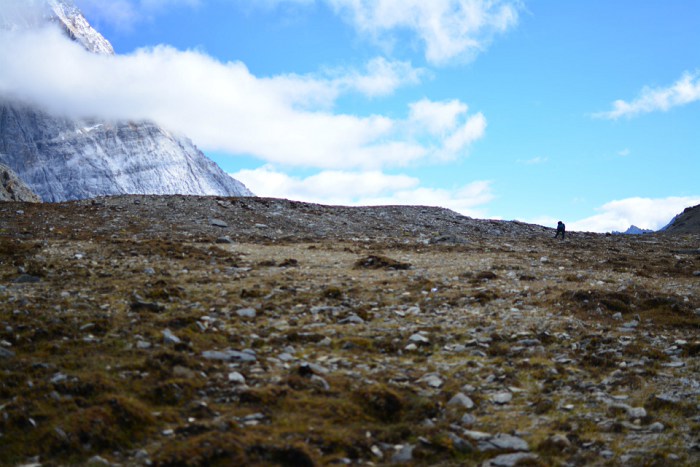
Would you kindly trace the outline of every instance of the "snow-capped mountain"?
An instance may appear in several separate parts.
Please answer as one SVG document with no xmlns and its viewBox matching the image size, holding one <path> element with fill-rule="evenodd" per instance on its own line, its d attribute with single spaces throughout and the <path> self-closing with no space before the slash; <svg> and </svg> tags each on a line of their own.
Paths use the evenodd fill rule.
<svg viewBox="0 0 700 467">
<path fill-rule="evenodd" d="M 152 122 L 112 122 L 87 119 L 81 120 L 53 116 L 38 108 L 0 96 L 0 163 L 8 166 L 36 193 L 45 201 L 54 202 L 117 194 L 169 194 L 243 196 L 253 195 L 243 184 L 228 175 L 209 159 L 187 138 L 171 133 Z M 111 44 L 92 27 L 70 0 L 26 0 L 21 8 L 18 3 L 0 4 L 0 29 L 25 29 L 49 23 L 57 24 L 70 37 L 92 52 L 102 54 L 114 54 Z"/>
</svg>

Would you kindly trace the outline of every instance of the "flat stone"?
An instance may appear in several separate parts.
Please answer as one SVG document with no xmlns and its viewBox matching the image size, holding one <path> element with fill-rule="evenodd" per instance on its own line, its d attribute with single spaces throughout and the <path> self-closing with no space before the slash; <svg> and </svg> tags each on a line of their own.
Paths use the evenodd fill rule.
<svg viewBox="0 0 700 467">
<path fill-rule="evenodd" d="M 413 452 L 415 446 L 410 444 L 406 444 L 399 449 L 392 457 L 391 461 L 394 463 L 408 463 L 413 461 Z"/>
<path fill-rule="evenodd" d="M 245 384 L 246 380 L 244 376 L 240 373 L 235 371 L 228 374 L 228 381 L 237 384 Z"/>
<path fill-rule="evenodd" d="M 420 379 L 420 381 L 425 383 L 429 386 L 435 388 L 440 388 L 444 383 L 442 379 L 439 376 L 435 375 L 427 375 Z"/>
<path fill-rule="evenodd" d="M 340 325 L 341 324 L 364 324 L 365 322 L 363 319 L 355 314 L 352 314 L 347 317 L 338 321 Z"/>
<path fill-rule="evenodd" d="M 507 404 L 512 401 L 512 393 L 508 392 L 501 392 L 495 394 L 491 396 L 491 400 L 496 404 L 502 405 Z"/>
<path fill-rule="evenodd" d="M 252 308 L 243 308 L 245 309 L 240 309 L 236 311 L 236 313 L 239 317 L 248 318 L 255 318 L 256 316 L 256 310 Z"/>
<path fill-rule="evenodd" d="M 462 407 L 468 409 L 472 409 L 475 405 L 472 399 L 462 393 L 457 393 L 448 401 L 447 406 L 453 406 Z"/>
<path fill-rule="evenodd" d="M 21 284 L 26 283 L 39 283 L 41 280 L 41 278 L 27 274 L 22 274 L 12 281 L 14 282 L 13 283 Z"/>
<path fill-rule="evenodd" d="M 167 344 L 179 344 L 182 342 L 181 341 L 178 337 L 173 334 L 171 330 L 167 329 L 166 329 L 161 333 L 163 334 L 164 342 Z"/>
<path fill-rule="evenodd" d="M 656 422 L 649 425 L 648 429 L 652 432 L 656 433 L 660 433 L 664 431 L 665 429 L 665 425 L 659 422 Z"/>
<path fill-rule="evenodd" d="M 482 465 L 485 467 L 514 467 L 518 465 L 525 465 L 528 463 L 533 463 L 538 460 L 538 456 L 530 453 L 514 453 L 512 454 L 503 454 L 487 461 Z"/>
<path fill-rule="evenodd" d="M 206 351 L 202 352 L 202 357 L 209 360 L 235 361 L 242 362 L 254 362 L 258 359 L 255 355 L 249 352 L 242 352 L 228 349 L 224 351 Z"/>
<path fill-rule="evenodd" d="M 429 339 L 423 335 L 419 333 L 417 333 L 410 336 L 409 339 L 410 342 L 420 345 L 426 345 L 430 343 Z"/>
<path fill-rule="evenodd" d="M 223 228 L 227 228 L 229 226 L 228 225 L 225 221 L 218 219 L 213 218 L 211 219 L 210 220 L 210 225 L 217 227 Z"/>
<path fill-rule="evenodd" d="M 13 351 L 0 347 L 0 358 L 11 358 L 15 356 L 15 354 Z"/>
<path fill-rule="evenodd" d="M 498 450 L 515 451 L 530 451 L 529 446 L 527 442 L 521 438 L 512 435 L 504 434 L 498 434 L 487 441 Z"/>
</svg>

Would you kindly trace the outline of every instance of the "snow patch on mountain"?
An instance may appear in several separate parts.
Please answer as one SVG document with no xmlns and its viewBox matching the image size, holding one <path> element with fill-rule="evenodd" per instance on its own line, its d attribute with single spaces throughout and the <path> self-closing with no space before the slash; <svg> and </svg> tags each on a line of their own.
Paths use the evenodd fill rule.
<svg viewBox="0 0 700 467">
<path fill-rule="evenodd" d="M 115 122 L 66 118 L 50 114 L 36 107 L 12 99 L 8 96 L 0 96 L 0 162 L 12 169 L 29 187 L 46 201 L 62 201 L 117 194 L 171 194 L 237 196 L 254 196 L 245 186 L 224 172 L 184 136 L 172 134 L 153 122 Z M 91 52 L 106 55 L 114 55 L 112 45 L 92 27 L 73 3 L 67 0 L 4 0 L 0 5 L 0 28 L 12 30 L 29 29 L 55 23 L 72 39 Z"/>
</svg>

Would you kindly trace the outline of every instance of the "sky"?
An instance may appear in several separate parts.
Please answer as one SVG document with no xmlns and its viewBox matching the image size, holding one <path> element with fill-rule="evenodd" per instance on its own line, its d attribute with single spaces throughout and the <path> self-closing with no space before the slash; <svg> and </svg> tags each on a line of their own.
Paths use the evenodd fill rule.
<svg viewBox="0 0 700 467">
<path fill-rule="evenodd" d="M 604 232 L 625 230 L 631 225 L 651 229 L 661 228 L 686 207 L 700 204 L 700 1 L 690 0 L 244 0 L 75 0 L 91 24 L 111 42 L 117 55 L 110 57 L 90 55 L 51 30 L 0 33 L 0 93 L 39 103 L 54 112 L 72 115 L 154 120 L 171 131 L 185 134 L 206 154 L 257 195 L 339 205 L 415 204 L 445 207 L 472 217 L 525 221 L 553 227 L 562 219 L 570 230 Z"/>
</svg>

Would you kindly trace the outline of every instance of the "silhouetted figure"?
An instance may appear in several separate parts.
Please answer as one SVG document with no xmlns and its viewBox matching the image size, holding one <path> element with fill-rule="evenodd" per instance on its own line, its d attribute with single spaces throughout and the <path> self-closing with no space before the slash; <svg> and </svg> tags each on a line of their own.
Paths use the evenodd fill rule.
<svg viewBox="0 0 700 467">
<path fill-rule="evenodd" d="M 556 238 L 561 234 L 562 241 L 565 237 L 565 224 L 561 221 L 558 222 L 558 223 L 556 232 L 555 237 Z"/>
</svg>

